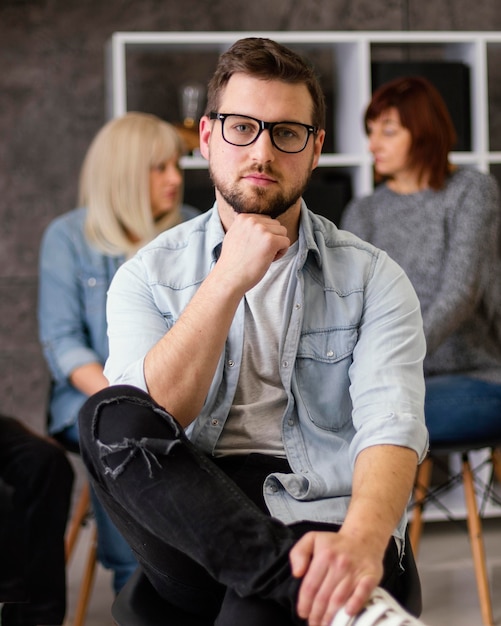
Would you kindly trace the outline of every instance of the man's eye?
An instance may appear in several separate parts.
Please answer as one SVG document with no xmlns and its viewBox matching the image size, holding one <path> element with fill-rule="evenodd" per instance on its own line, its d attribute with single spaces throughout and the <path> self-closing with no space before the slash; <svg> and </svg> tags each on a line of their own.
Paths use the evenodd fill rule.
<svg viewBox="0 0 501 626">
<path fill-rule="evenodd" d="M 233 127 L 234 131 L 241 134 L 251 133 L 253 132 L 253 128 L 251 125 L 242 123 L 238 124 Z"/>
<path fill-rule="evenodd" d="M 288 127 L 275 127 L 275 136 L 284 139 L 292 139 L 297 137 L 298 135 L 297 131 L 295 129 Z"/>
</svg>

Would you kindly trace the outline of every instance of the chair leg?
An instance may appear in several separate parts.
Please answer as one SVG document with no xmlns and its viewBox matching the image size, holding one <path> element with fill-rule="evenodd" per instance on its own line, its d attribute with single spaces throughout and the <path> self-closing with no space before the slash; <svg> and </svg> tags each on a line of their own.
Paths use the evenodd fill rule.
<svg viewBox="0 0 501 626">
<path fill-rule="evenodd" d="M 91 531 L 90 544 L 88 549 L 85 567 L 79 591 L 75 613 L 74 626 L 81 626 L 84 624 L 97 563 L 97 529 L 94 523 Z M 65 547 L 66 563 L 72 557 L 78 537 L 86 518 L 89 513 L 91 505 L 90 500 L 90 488 L 88 482 L 85 482 L 83 486 L 70 522 L 65 542 Z"/>
<path fill-rule="evenodd" d="M 95 575 L 97 562 L 97 529 L 95 524 L 91 532 L 90 545 L 88 551 L 86 564 L 80 587 L 78 599 L 74 617 L 73 626 L 81 626 L 84 624 L 89 602 L 90 596 Z"/>
<path fill-rule="evenodd" d="M 467 521 L 474 564 L 482 618 L 484 626 L 493 626 L 493 619 L 492 606 L 486 564 L 485 549 L 483 539 L 482 527 L 477 504 L 472 471 L 467 453 L 464 453 L 462 462 L 463 480 L 467 510 Z"/>
<path fill-rule="evenodd" d="M 433 465 L 432 457 L 427 457 L 418 468 L 414 488 L 413 497 L 414 505 L 412 511 L 412 518 L 409 524 L 409 538 L 413 552 L 415 557 L 417 557 L 423 526 L 423 520 L 424 500 L 427 494 L 430 484 Z"/>
<path fill-rule="evenodd" d="M 86 481 L 83 486 L 73 514 L 70 521 L 68 530 L 65 541 L 65 550 L 66 562 L 68 562 L 72 555 L 76 542 L 79 533 L 82 525 L 90 509 L 90 492 L 89 485 Z"/>
</svg>

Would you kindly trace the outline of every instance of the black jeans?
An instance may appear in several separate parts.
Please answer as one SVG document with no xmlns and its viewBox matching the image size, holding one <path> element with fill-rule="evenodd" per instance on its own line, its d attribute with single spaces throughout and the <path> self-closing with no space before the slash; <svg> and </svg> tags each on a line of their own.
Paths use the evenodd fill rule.
<svg viewBox="0 0 501 626">
<path fill-rule="evenodd" d="M 64 535 L 70 505 L 73 480 L 73 470 L 63 450 L 59 445 L 28 431 L 18 420 L 0 415 L 0 602 L 5 602 L 2 611 L 1 626 L 32 626 L 46 624 L 62 624 L 66 608 L 66 595 Z"/>
<path fill-rule="evenodd" d="M 151 582 L 161 596 L 185 611 L 206 616 L 208 625 L 227 626 L 254 624 L 277 626 L 289 626 L 306 623 L 297 616 L 295 609 L 300 581 L 292 576 L 288 555 L 298 538 L 310 530 L 338 530 L 337 525 L 303 522 L 289 526 L 270 516 L 265 507 L 261 492 L 264 477 L 274 470 L 283 471 L 288 467 L 285 461 L 256 455 L 243 459 L 232 457 L 214 462 L 201 453 L 186 437 L 177 422 L 141 390 L 128 386 L 116 386 L 105 389 L 89 399 L 80 411 L 80 434 L 81 454 L 97 493 L 115 523 L 132 548 Z M 393 540 L 387 552 L 386 577 L 398 586 L 400 567 L 396 546 Z"/>
</svg>

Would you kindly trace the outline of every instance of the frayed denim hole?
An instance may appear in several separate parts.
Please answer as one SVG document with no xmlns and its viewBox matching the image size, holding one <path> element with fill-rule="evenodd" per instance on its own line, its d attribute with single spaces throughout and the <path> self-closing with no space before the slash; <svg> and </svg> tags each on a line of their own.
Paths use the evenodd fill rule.
<svg viewBox="0 0 501 626">
<path fill-rule="evenodd" d="M 121 474 L 132 460 L 139 455 L 144 461 L 148 471 L 149 478 L 153 478 L 153 467 L 161 468 L 161 465 L 156 456 L 167 456 L 175 445 L 182 443 L 178 440 L 169 441 L 160 439 L 143 438 L 140 440 L 125 438 L 121 442 L 110 444 L 105 444 L 97 439 L 99 452 L 99 456 L 105 469 L 105 474 L 115 479 Z"/>
</svg>

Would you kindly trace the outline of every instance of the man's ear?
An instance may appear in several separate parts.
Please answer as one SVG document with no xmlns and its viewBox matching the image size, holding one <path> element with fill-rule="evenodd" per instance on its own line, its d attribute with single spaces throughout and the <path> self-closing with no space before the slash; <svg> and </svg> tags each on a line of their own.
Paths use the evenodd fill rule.
<svg viewBox="0 0 501 626">
<path fill-rule="evenodd" d="M 317 167 L 321 153 L 325 137 L 325 129 L 320 129 L 314 139 L 314 153 L 313 170 Z"/>
<path fill-rule="evenodd" d="M 212 130 L 213 124 L 209 117 L 204 115 L 200 120 L 199 126 L 200 148 L 201 153 L 204 158 L 209 159 L 209 141 Z"/>
</svg>

